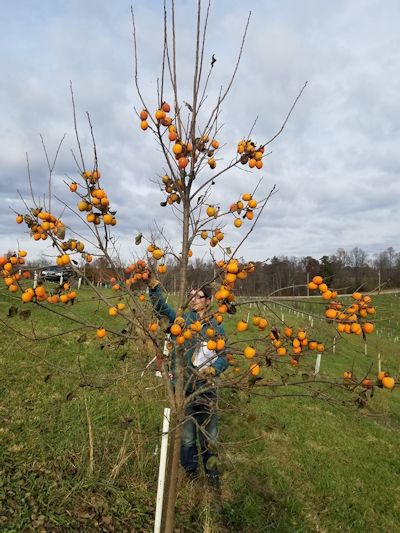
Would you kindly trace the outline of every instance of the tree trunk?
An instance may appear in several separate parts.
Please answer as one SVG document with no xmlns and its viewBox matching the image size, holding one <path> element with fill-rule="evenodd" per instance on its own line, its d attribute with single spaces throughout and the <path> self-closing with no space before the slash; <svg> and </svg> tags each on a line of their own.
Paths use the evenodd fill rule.
<svg viewBox="0 0 400 533">
<path fill-rule="evenodd" d="M 188 263 L 189 241 L 189 232 L 190 210 L 190 188 L 184 191 L 182 201 L 183 199 L 183 214 L 182 237 L 181 262 L 180 267 L 179 303 L 179 315 L 183 311 L 182 307 L 187 298 L 187 285 Z"/>
<path fill-rule="evenodd" d="M 184 381 L 185 369 L 186 364 L 184 351 L 182 347 L 178 347 L 176 351 L 175 372 L 175 406 L 173 420 L 173 429 L 170 434 L 170 452 L 168 455 L 168 473 L 165 510 L 164 531 L 167 533 L 173 533 L 175 522 L 175 508 L 179 467 L 182 429 L 182 423 L 184 419 L 184 389 L 185 385 Z M 190 189 L 185 191 L 183 198 L 183 212 L 182 245 L 180 272 L 179 297 L 178 317 L 182 315 L 184 310 L 183 306 L 187 298 L 187 279 L 189 232 L 190 202 Z"/>
<path fill-rule="evenodd" d="M 168 456 L 168 466 L 167 489 L 165 508 L 165 514 L 163 531 L 166 533 L 174 533 L 175 525 L 175 508 L 177 489 L 178 476 L 180 457 L 182 427 L 180 417 L 175 416 L 172 421 L 175 428 L 170 434 L 170 452 Z"/>
</svg>

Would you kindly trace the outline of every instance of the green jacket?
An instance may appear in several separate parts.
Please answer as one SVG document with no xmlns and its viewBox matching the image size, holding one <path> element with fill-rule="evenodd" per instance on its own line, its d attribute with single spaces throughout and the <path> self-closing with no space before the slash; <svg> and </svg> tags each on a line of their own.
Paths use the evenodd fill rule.
<svg viewBox="0 0 400 533">
<path fill-rule="evenodd" d="M 185 376 L 185 386 L 188 393 L 203 386 L 206 382 L 195 377 L 193 373 L 194 366 L 192 361 L 196 348 L 199 348 L 200 343 L 207 342 L 206 329 L 211 327 L 215 330 L 217 335 L 225 337 L 224 329 L 222 325 L 217 323 L 212 316 L 208 321 L 202 324 L 202 330 L 191 338 L 182 345 L 184 350 L 186 359 Z M 166 316 L 171 324 L 173 324 L 177 315 L 176 311 L 167 304 L 163 295 L 161 288 L 158 284 L 154 289 L 149 288 L 149 295 L 155 312 L 160 316 Z M 216 352 L 216 357 L 210 366 L 214 368 L 216 377 L 222 373 L 228 366 L 225 349 L 220 351 Z M 200 319 L 199 315 L 195 311 L 191 310 L 183 315 L 185 321 L 186 327 Z M 176 352 L 174 347 L 172 354 L 172 373 L 175 374 L 175 368 Z"/>
</svg>

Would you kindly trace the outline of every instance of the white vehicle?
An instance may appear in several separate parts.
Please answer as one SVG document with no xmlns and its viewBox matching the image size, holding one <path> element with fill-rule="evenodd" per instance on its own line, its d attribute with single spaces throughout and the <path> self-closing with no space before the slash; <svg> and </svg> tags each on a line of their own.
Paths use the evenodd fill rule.
<svg viewBox="0 0 400 533">
<path fill-rule="evenodd" d="M 61 278 L 64 280 L 68 280 L 71 276 L 73 274 L 72 270 L 67 269 L 61 266 L 50 266 L 44 268 L 41 273 L 41 278 L 47 281 L 51 281 L 60 282 Z"/>
</svg>

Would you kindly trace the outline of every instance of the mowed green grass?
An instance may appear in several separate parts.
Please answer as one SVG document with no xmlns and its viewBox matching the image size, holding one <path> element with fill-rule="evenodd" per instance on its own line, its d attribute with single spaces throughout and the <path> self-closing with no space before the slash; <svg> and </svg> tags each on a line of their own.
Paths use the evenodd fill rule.
<svg viewBox="0 0 400 533">
<path fill-rule="evenodd" d="M 266 428 L 265 439 L 251 446 L 249 456 L 239 455 L 250 480 L 253 476 L 254 483 L 244 482 L 242 476 L 237 477 L 237 505 L 231 511 L 238 521 L 231 524 L 238 530 L 263 531 L 263 526 L 280 531 L 363 531 L 368 528 L 373 531 L 400 531 L 400 493 L 396 479 L 400 471 L 399 451 L 400 397 L 398 389 L 391 392 L 375 388 L 366 408 L 357 410 L 313 399 L 285 396 L 269 401 L 259 398 L 252 401 L 252 410 L 248 413 L 246 404 L 240 404 L 241 423 L 246 425 L 243 435 L 253 431 L 254 437 Z M 366 375 L 374 377 L 378 369 L 378 352 L 381 356 L 382 368 L 399 380 L 400 351 L 398 342 L 400 309 L 398 294 L 373 297 L 378 313 L 375 322 L 379 334 L 367 335 L 367 356 L 362 338 L 353 335 L 337 336 L 335 354 L 333 350 L 334 326 L 316 318 L 322 315 L 324 306 L 317 300 L 285 302 L 291 309 L 270 303 L 267 310 L 262 306 L 245 307 L 236 318 L 262 313 L 269 317 L 271 325 L 281 326 L 282 314 L 286 324 L 296 327 L 305 326 L 312 336 L 325 343 L 326 348 L 321 361 L 320 378 L 331 377 L 342 383 L 341 375 L 344 370 L 352 370 L 359 381 Z M 303 358 L 298 369 L 294 371 L 283 357 L 281 372 L 285 367 L 293 380 L 314 369 L 316 356 L 312 354 Z M 347 398 L 340 392 L 331 395 L 338 400 Z M 283 386 L 279 391 L 291 395 L 290 387 Z M 277 378 L 272 369 L 264 377 Z M 227 327 L 228 334 L 234 332 L 234 324 Z M 313 318 L 313 328 L 310 327 L 310 313 Z M 324 390 L 316 384 L 312 389 Z M 250 327 L 249 338 L 255 329 Z M 299 387 L 292 392 L 303 392 Z M 231 427 L 227 419 L 227 430 Z"/>
<path fill-rule="evenodd" d="M 132 341 L 121 345 L 109 335 L 104 343 L 96 339 L 94 329 L 85 329 L 45 310 L 19 304 L 2 291 L 0 298 L 1 338 L 0 429 L 0 531 L 153 531 L 162 409 L 166 404 L 163 388 L 151 370 L 141 374 L 152 355 L 145 343 Z M 221 391 L 220 414 L 220 457 L 223 485 L 223 507 L 217 515 L 212 513 L 208 494 L 201 480 L 196 484 L 182 483 L 177 506 L 177 523 L 181 531 L 249 532 L 280 531 L 400 531 L 400 489 L 397 481 L 400 471 L 400 387 L 392 392 L 376 388 L 365 408 L 344 406 L 339 402 L 350 398 L 345 388 L 331 391 L 331 402 L 303 395 L 311 390 L 329 392 L 321 382 L 326 377 L 337 379 L 340 384 L 343 370 L 352 369 L 357 378 L 376 374 L 378 353 L 382 354 L 382 368 L 398 379 L 399 365 L 400 306 L 398 296 L 394 294 L 374 298 L 378 312 L 375 322 L 379 333 L 368 336 L 367 356 L 362 338 L 353 336 L 337 339 L 336 352 L 332 354 L 333 326 L 314 318 L 313 336 L 325 342 L 327 348 L 322 357 L 320 375 L 315 384 L 311 375 L 315 362 L 315 353 L 304 356 L 298 369 L 293 369 L 286 357 L 276 363 L 288 382 L 303 380 L 310 381 L 304 386 L 256 387 L 256 395 L 228 390 Z M 283 311 L 286 324 L 309 327 L 308 313 L 320 315 L 322 311 L 314 301 L 291 303 L 301 315 L 275 304 L 268 309 L 243 306 L 235 317 L 228 317 L 224 323 L 232 348 L 236 348 L 235 324 L 239 318 L 261 312 L 279 328 Z M 125 326 L 122 318 L 108 318 L 106 307 L 93 300 L 89 291 L 82 289 L 76 305 L 60 309 L 94 326 L 108 324 L 117 331 Z M 263 368 L 260 383 L 280 383 L 277 370 Z M 11 305 L 33 310 L 31 317 L 7 316 Z M 92 427 L 93 449 L 93 471 L 90 465 L 88 419 Z M 259 333 L 251 326 L 243 336 L 252 342 Z M 16 330 L 28 336 L 46 337 L 41 340 L 31 341 L 17 334 Z M 225 374 L 226 380 L 236 375 L 231 367 Z M 104 297 L 113 298 L 111 291 L 103 290 Z M 249 363 L 241 362 L 243 370 Z"/>
</svg>

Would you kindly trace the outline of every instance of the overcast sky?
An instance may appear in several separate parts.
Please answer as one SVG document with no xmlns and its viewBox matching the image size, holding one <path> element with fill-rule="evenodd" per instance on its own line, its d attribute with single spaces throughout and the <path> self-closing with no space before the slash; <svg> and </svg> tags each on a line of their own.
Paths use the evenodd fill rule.
<svg viewBox="0 0 400 533">
<path fill-rule="evenodd" d="M 255 118 L 259 117 L 252 136 L 256 142 L 265 142 L 275 134 L 306 79 L 309 84 L 284 131 L 271 146 L 272 152 L 261 171 L 246 173 L 237 169 L 215 186 L 212 199 L 226 208 L 242 192 L 253 189 L 261 176 L 260 196 L 275 183 L 279 191 L 271 200 L 250 240 L 241 250 L 246 259 L 263 259 L 277 255 L 320 257 L 342 247 L 348 250 L 357 245 L 372 254 L 391 246 L 399 251 L 400 204 L 399 158 L 400 134 L 400 2 L 396 0 L 338 0 L 332 3 L 321 0 L 261 0 L 257 1 L 213 0 L 206 56 L 208 63 L 213 53 L 217 57 L 209 92 L 210 107 L 220 87 L 228 83 L 249 9 L 253 10 L 250 27 L 236 81 L 223 107 L 221 121 L 224 125 L 218 139 L 225 145 L 220 155 L 227 163 L 235 152 L 237 141 L 247 134 Z M 93 122 L 103 182 L 119 220 L 116 231 L 124 258 L 134 250 L 134 237 L 139 231 L 149 234 L 156 220 L 173 242 L 179 243 L 178 227 L 172 210 L 158 205 L 164 197 L 153 181 L 164 172 L 164 164 L 150 132 L 142 133 L 133 107 L 141 107 L 133 83 L 133 42 L 129 0 L 19 0 L 0 3 L 0 69 L 3 77 L 0 86 L 0 174 L 2 209 L 0 213 L 0 233 L 2 250 L 16 247 L 17 239 L 33 258 L 49 252 L 46 242 L 37 244 L 30 240 L 8 207 L 24 212 L 17 188 L 29 202 L 25 152 L 29 154 L 34 191 L 37 195 L 47 192 L 47 169 L 39 135 L 43 134 L 49 154 L 53 154 L 63 134 L 67 133 L 54 173 L 54 193 L 74 206 L 75 201 L 62 180 L 78 175 L 70 148 L 76 150 L 69 85 L 72 79 L 85 158 L 91 162 L 90 134 L 84 117 L 87 110 Z M 140 81 L 149 109 L 157 106 L 156 80 L 159 75 L 162 46 L 162 1 L 136 0 L 135 5 L 138 36 Z M 190 83 L 193 73 L 194 37 L 194 0 L 176 0 L 178 35 L 178 73 L 181 99 L 191 101 Z M 235 244 L 241 232 L 228 223 L 224 244 Z M 195 255 L 208 257 L 208 245 L 194 247 Z M 78 228 L 70 214 L 66 220 Z"/>
</svg>

